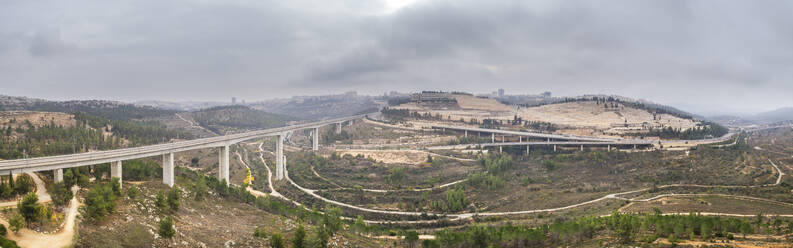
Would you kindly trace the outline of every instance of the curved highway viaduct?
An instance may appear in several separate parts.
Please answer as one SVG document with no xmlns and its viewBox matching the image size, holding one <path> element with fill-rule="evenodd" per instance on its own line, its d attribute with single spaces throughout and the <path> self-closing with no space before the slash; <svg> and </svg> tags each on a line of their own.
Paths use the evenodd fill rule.
<svg viewBox="0 0 793 248">
<path fill-rule="evenodd" d="M 346 122 L 365 117 L 365 115 L 357 115 L 309 123 L 268 129 L 213 137 L 138 147 L 63 155 L 0 161 L 0 173 L 6 174 L 11 173 L 13 174 L 53 170 L 56 181 L 63 181 L 63 168 L 68 168 L 107 163 L 111 163 L 111 177 L 122 178 L 122 161 L 126 160 L 157 156 L 163 156 L 163 183 L 173 187 L 174 181 L 174 153 L 192 150 L 219 147 L 219 169 L 218 178 L 229 183 L 229 146 L 242 141 L 270 136 L 277 136 L 277 143 L 276 176 L 279 180 L 284 178 L 284 166 L 283 143 L 284 138 L 288 133 L 299 130 L 311 129 L 313 150 L 318 150 L 319 134 L 319 128 L 326 125 L 336 125 L 336 132 L 340 132 L 342 125 Z"/>
</svg>

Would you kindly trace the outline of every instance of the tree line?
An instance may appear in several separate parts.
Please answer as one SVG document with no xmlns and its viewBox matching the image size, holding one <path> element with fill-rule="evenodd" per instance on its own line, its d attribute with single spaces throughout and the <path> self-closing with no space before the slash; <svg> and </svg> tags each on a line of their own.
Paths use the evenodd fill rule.
<svg viewBox="0 0 793 248">
<path fill-rule="evenodd" d="M 782 219 L 766 220 L 761 214 L 754 220 L 705 216 L 694 213 L 686 215 L 663 215 L 656 209 L 654 213 L 632 213 L 628 214 L 616 213 L 603 217 L 584 217 L 572 220 L 556 220 L 551 223 L 534 227 L 509 225 L 493 226 L 476 225 L 460 230 L 445 229 L 436 233 L 436 240 L 426 241 L 423 247 L 563 247 L 574 247 L 596 238 L 607 237 L 599 241 L 601 246 L 612 246 L 618 244 L 638 245 L 651 243 L 661 238 L 665 238 L 670 242 L 675 243 L 685 240 L 711 240 L 715 238 L 730 240 L 738 238 L 745 238 L 745 235 L 761 232 L 769 234 L 793 234 L 793 221 L 783 221 Z"/>
</svg>

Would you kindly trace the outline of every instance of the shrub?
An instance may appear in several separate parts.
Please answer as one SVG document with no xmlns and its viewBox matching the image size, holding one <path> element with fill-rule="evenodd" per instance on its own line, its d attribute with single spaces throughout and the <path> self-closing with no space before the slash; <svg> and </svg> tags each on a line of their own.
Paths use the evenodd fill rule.
<svg viewBox="0 0 793 248">
<path fill-rule="evenodd" d="M 138 188 L 135 186 L 130 186 L 127 190 L 127 194 L 130 199 L 135 199 L 140 192 Z"/>
<path fill-rule="evenodd" d="M 273 234 L 271 238 L 270 239 L 270 246 L 273 248 L 283 248 L 284 246 L 281 234 Z"/>
<path fill-rule="evenodd" d="M 94 186 L 87 192 L 85 198 L 86 212 L 86 216 L 96 221 L 100 221 L 108 214 L 114 212 L 116 205 L 116 201 L 118 197 L 109 184 L 105 183 L 106 184 L 99 184 Z"/>
<path fill-rule="evenodd" d="M 24 225 L 24 219 L 19 213 L 15 213 L 9 220 L 9 228 L 15 233 L 17 233 Z"/>
<path fill-rule="evenodd" d="M 7 230 L 5 226 L 1 224 L 0 225 L 0 236 L 1 236 L 5 237 L 7 234 Z"/>
<path fill-rule="evenodd" d="M 165 210 L 167 206 L 167 204 L 165 196 L 161 190 L 160 192 L 158 192 L 155 198 L 155 204 L 157 208 L 161 210 Z"/>
<path fill-rule="evenodd" d="M 169 215 L 168 217 L 163 218 L 159 223 L 158 234 L 162 237 L 167 238 L 171 238 L 173 237 L 175 233 L 175 229 L 173 227 L 173 222 Z"/>
<path fill-rule="evenodd" d="M 33 184 L 31 179 L 28 175 L 22 174 L 24 175 L 20 175 L 14 183 L 14 192 L 18 195 L 22 195 L 32 191 L 32 186 Z"/>
<path fill-rule="evenodd" d="M 53 203 L 57 206 L 63 206 L 69 203 L 69 202 L 73 197 L 73 192 L 67 188 L 67 185 L 63 182 L 55 182 L 50 190 Z"/>
<path fill-rule="evenodd" d="M 267 237 L 267 233 L 263 227 L 257 227 L 254 231 L 253 236 L 256 237 L 261 238 L 265 238 Z"/>
<path fill-rule="evenodd" d="M 42 206 L 38 204 L 38 195 L 34 192 L 30 192 L 20 201 L 18 202 L 17 207 L 20 213 L 24 218 L 27 223 L 29 223 L 40 220 L 41 216 L 40 214 Z"/>
<path fill-rule="evenodd" d="M 167 198 L 167 203 L 170 208 L 170 210 L 175 212 L 178 211 L 180 204 L 179 200 L 180 200 L 181 189 L 180 191 L 177 187 L 173 187 L 168 193 Z"/>
<path fill-rule="evenodd" d="M 293 248 L 304 248 L 305 246 L 305 239 L 306 233 L 304 228 L 303 225 L 299 225 L 296 230 L 294 236 L 292 240 Z"/>
</svg>

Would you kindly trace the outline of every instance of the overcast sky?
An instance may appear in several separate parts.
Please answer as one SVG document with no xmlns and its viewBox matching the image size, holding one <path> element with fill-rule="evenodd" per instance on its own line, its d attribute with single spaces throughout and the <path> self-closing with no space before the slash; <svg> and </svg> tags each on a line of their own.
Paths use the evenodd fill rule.
<svg viewBox="0 0 793 248">
<path fill-rule="evenodd" d="M 454 90 L 483 93 L 504 87 L 508 94 L 551 92 L 555 95 L 574 95 L 592 93 L 616 94 L 679 106 L 696 112 L 769 110 L 793 104 L 793 1 L 723 1 L 627 0 L 623 1 L 395 0 L 290 0 L 286 1 L 178 0 L 54 1 L 0 0 L 0 94 L 59 99 L 164 100 L 227 100 L 233 96 L 250 101 L 279 97 L 336 93 L 352 90 L 369 94 L 381 94 L 387 91 Z"/>
</svg>

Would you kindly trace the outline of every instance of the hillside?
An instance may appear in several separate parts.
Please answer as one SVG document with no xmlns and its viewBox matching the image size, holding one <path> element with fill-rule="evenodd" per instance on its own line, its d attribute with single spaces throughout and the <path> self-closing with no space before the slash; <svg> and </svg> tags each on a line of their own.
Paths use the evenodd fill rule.
<svg viewBox="0 0 793 248">
<path fill-rule="evenodd" d="M 255 109 L 245 106 L 236 105 L 234 106 L 222 106 L 210 108 L 185 114 L 191 117 L 201 126 L 217 133 L 227 133 L 231 131 L 238 131 L 269 128 L 283 126 L 289 121 L 297 120 L 295 118 L 278 114 L 274 114 Z"/>
<path fill-rule="evenodd" d="M 771 111 L 760 113 L 750 117 L 748 117 L 749 119 L 761 122 L 776 122 L 793 120 L 793 107 L 785 107 L 787 108 L 782 108 Z"/>
<path fill-rule="evenodd" d="M 52 112 L 73 113 L 80 112 L 95 116 L 118 120 L 142 119 L 148 117 L 153 117 L 167 115 L 171 115 L 176 112 L 171 110 L 166 110 L 148 106 L 139 106 L 115 101 L 97 100 L 52 101 L 34 98 L 22 97 L 4 96 L 0 95 L 0 110 L 24 110 L 35 111 Z"/>
<path fill-rule="evenodd" d="M 647 133 L 657 133 L 662 130 L 667 133 L 679 133 L 706 125 L 691 115 L 675 108 L 646 101 L 617 96 L 589 95 L 570 98 L 560 98 L 552 103 L 537 105 L 508 105 L 490 98 L 475 97 L 469 94 L 437 92 L 424 92 L 413 95 L 390 109 L 408 110 L 401 113 L 424 119 L 462 121 L 473 124 L 490 125 L 494 123 L 500 125 L 507 122 L 515 124 L 520 123 L 522 127 L 538 130 L 537 126 L 552 126 L 538 131 L 556 131 L 562 133 L 585 135 L 639 135 Z M 399 115 L 399 111 L 390 111 L 390 115 Z"/>
<path fill-rule="evenodd" d="M 158 143 L 178 138 L 191 138 L 191 135 L 177 130 L 169 130 L 159 123 L 128 120 L 114 120 L 81 113 L 70 114 L 54 112 L 15 111 L 0 111 L 0 159 L 14 159 L 26 156 L 32 157 L 69 154 L 76 152 L 82 152 L 113 149 Z"/>
<path fill-rule="evenodd" d="M 350 92 L 345 94 L 333 95 L 311 96 L 298 96 L 287 99 L 277 99 L 253 103 L 247 105 L 252 108 L 272 113 L 293 116 L 301 119 L 314 120 L 347 116 L 368 112 L 373 112 L 377 111 L 378 107 L 372 96 L 358 95 L 354 92 Z"/>
</svg>

